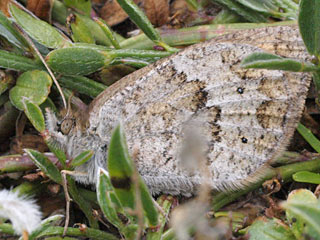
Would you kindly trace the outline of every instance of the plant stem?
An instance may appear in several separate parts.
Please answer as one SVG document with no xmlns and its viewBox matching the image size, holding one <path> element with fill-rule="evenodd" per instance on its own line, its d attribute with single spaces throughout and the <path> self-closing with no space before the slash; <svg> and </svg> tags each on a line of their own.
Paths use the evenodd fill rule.
<svg viewBox="0 0 320 240">
<path fill-rule="evenodd" d="M 79 192 L 76 186 L 75 181 L 71 176 L 67 176 L 68 185 L 68 189 L 70 194 L 71 195 L 73 200 L 75 201 L 86 216 L 88 220 L 91 227 L 94 228 L 98 229 L 99 228 L 97 220 L 94 217 L 92 213 L 92 208 L 90 203 L 84 200 L 84 199 Z"/>
<path fill-rule="evenodd" d="M 218 36 L 234 32 L 239 30 L 250 29 L 272 26 L 290 25 L 294 25 L 297 23 L 294 21 L 282 21 L 284 22 L 268 23 L 244 23 L 222 24 L 215 24 L 198 26 L 186 28 L 176 29 L 159 30 L 161 37 L 162 41 L 166 43 L 171 46 L 175 46 L 188 45 L 208 40 Z M 123 48 L 142 49 L 152 49 L 156 44 L 149 39 L 144 33 L 139 35 L 120 42 L 120 46 L 123 50 Z"/>
<path fill-rule="evenodd" d="M 74 228 L 69 227 L 67 230 L 66 234 L 69 236 L 73 236 L 86 237 L 93 240 L 118 240 L 119 238 L 109 233 L 95 229 L 89 228 L 84 229 L 86 230 L 81 230 L 78 228 Z M 63 231 L 63 227 L 51 226 L 39 235 L 36 237 L 41 238 L 39 237 L 58 235 L 62 236 Z"/>
</svg>

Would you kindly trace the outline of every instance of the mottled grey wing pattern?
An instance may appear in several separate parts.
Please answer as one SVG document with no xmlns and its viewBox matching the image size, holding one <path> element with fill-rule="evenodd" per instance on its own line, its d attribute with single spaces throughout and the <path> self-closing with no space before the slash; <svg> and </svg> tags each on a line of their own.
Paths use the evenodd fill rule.
<svg viewBox="0 0 320 240">
<path fill-rule="evenodd" d="M 210 181 L 213 188 L 222 190 L 239 188 L 258 175 L 259 171 L 266 163 L 271 161 L 283 151 L 292 136 L 301 114 L 311 77 L 306 74 L 264 70 L 242 69 L 240 65 L 241 60 L 250 53 L 261 51 L 280 54 L 287 57 L 306 59 L 306 53 L 296 27 L 287 26 L 248 30 L 242 31 L 192 46 L 170 57 L 138 71 L 124 78 L 102 93 L 90 106 L 89 127 L 86 133 L 78 133 L 70 137 L 76 147 L 71 147 L 70 154 L 74 155 L 80 148 L 96 150 L 96 154 L 91 162 L 79 168 L 95 175 L 97 165 L 105 166 L 106 152 L 112 130 L 120 120 L 124 124 L 129 150 L 137 152 L 135 160 L 140 173 L 153 193 L 185 194 L 195 193 L 197 185 L 203 180 L 204 173 L 200 169 L 201 161 L 195 161 L 195 171 L 186 170 L 184 165 L 188 165 L 188 158 L 202 158 L 210 176 Z M 95 144 L 88 144 L 86 140 L 76 139 L 82 136 L 93 140 Z M 83 181 L 94 182 L 95 177 Z"/>
</svg>

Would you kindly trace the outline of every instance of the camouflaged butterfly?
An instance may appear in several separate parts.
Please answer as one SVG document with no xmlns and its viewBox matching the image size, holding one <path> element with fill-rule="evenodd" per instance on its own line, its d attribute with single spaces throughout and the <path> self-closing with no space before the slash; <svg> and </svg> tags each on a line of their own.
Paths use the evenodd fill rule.
<svg viewBox="0 0 320 240">
<path fill-rule="evenodd" d="M 301 115 L 311 78 L 308 74 L 269 70 L 244 69 L 240 67 L 241 60 L 251 53 L 261 51 L 276 54 L 281 56 L 306 60 L 308 56 L 296 26 L 278 26 L 258 29 L 244 30 L 216 38 L 210 41 L 194 45 L 180 52 L 137 71 L 125 77 L 101 93 L 91 104 L 87 116 L 75 122 L 69 118 L 62 122 L 67 128 L 62 132 L 57 132 L 59 120 L 51 113 L 47 113 L 48 129 L 52 136 L 66 151 L 71 158 L 85 150 L 93 150 L 95 154 L 90 161 L 76 168 L 77 171 L 86 172 L 88 176 L 76 177 L 78 181 L 88 184 L 95 184 L 98 167 L 106 167 L 108 147 L 112 131 L 120 120 L 124 124 L 129 150 L 137 152 L 135 161 L 139 172 L 153 194 L 160 193 L 190 195 L 196 192 L 197 187 L 204 179 L 204 172 L 200 166 L 205 166 L 213 189 L 222 190 L 238 189 L 259 176 L 265 167 L 281 154 L 290 141 Z M 194 170 L 186 169 L 190 158 L 202 158 L 205 164 L 193 160 Z"/>
</svg>

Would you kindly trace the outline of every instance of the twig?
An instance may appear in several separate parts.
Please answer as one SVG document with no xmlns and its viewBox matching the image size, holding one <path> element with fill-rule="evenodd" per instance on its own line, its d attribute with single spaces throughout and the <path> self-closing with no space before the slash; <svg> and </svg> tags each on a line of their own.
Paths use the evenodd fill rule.
<svg viewBox="0 0 320 240">
<path fill-rule="evenodd" d="M 63 236 L 65 236 L 67 232 L 68 227 L 70 218 L 70 203 L 72 199 L 71 199 L 69 194 L 68 191 L 66 175 L 70 171 L 64 170 L 61 171 L 61 172 L 63 179 L 63 183 L 62 183 L 65 195 L 66 205 L 66 212 L 65 223 L 64 227 Z"/>
</svg>

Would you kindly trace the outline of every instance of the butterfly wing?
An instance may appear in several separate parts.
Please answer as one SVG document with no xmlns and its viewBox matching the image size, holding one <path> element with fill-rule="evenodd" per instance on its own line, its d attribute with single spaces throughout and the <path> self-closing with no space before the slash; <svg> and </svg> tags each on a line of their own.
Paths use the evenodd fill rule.
<svg viewBox="0 0 320 240">
<path fill-rule="evenodd" d="M 232 34 L 204 43 L 198 44 L 125 77 L 101 94 L 90 106 L 89 131 L 96 133 L 108 144 L 112 130 L 120 120 L 124 123 L 129 150 L 136 153 L 135 160 L 140 173 L 153 193 L 188 194 L 195 192 L 196 187 L 207 175 L 213 188 L 224 190 L 240 188 L 257 175 L 262 167 L 280 154 L 288 143 L 300 118 L 311 78 L 306 74 L 267 70 L 241 69 L 240 62 L 246 55 L 259 51 L 266 51 L 303 59 L 307 56 L 301 40 L 295 27 L 276 27 L 243 31 L 236 34 Z M 238 39 L 239 43 L 233 43 L 232 37 Z M 190 171 L 189 165 L 194 165 Z"/>
</svg>

